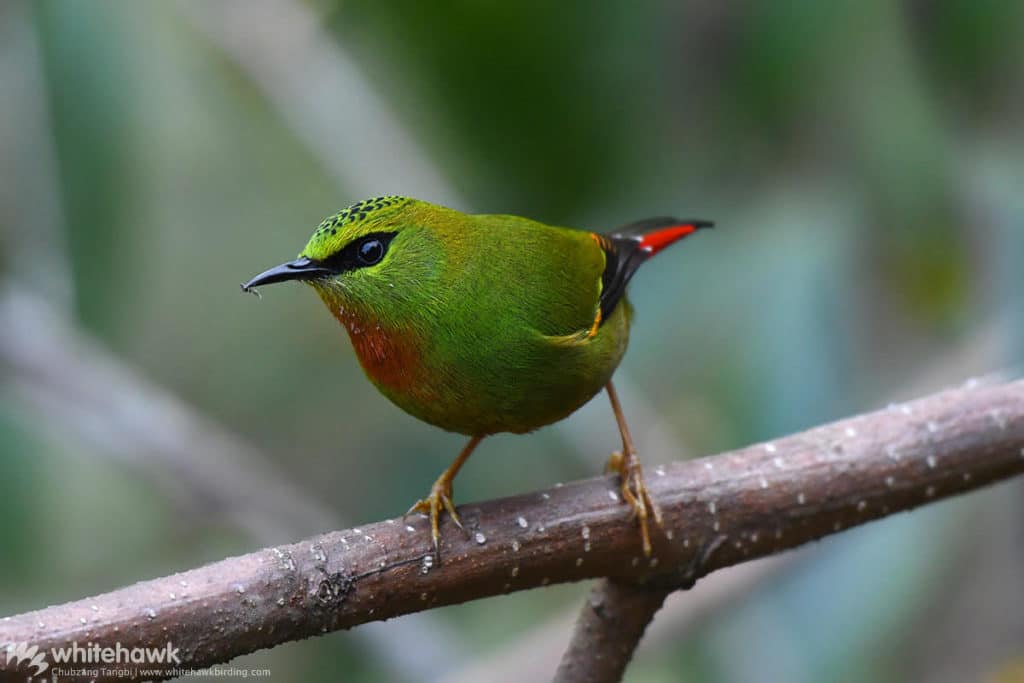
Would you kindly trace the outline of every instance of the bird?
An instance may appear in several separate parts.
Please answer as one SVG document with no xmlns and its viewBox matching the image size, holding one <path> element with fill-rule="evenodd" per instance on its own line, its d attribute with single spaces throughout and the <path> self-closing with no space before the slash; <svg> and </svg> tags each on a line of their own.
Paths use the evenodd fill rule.
<svg viewBox="0 0 1024 683">
<path fill-rule="evenodd" d="M 618 473 L 621 498 L 638 524 L 643 553 L 651 556 L 650 520 L 661 526 L 661 513 L 645 486 L 642 467 L 612 377 L 626 351 L 634 311 L 624 292 L 640 265 L 670 245 L 714 223 L 706 220 L 659 217 L 632 222 L 606 233 L 550 225 L 514 215 L 472 215 L 409 197 L 388 195 L 357 202 L 321 222 L 296 259 L 268 269 L 242 284 L 243 291 L 259 294 L 255 287 L 294 280 L 311 286 L 346 331 L 366 376 L 385 397 L 409 414 L 436 427 L 470 437 L 453 462 L 434 482 L 427 497 L 416 502 L 406 514 L 423 513 L 429 516 L 434 555 L 440 560 L 440 519 L 445 512 L 458 528 L 463 528 L 453 498 L 453 482 L 460 469 L 484 438 L 501 433 L 528 433 L 568 417 L 604 389 L 608 395 L 623 447 L 609 458 L 607 471 Z"/>
</svg>

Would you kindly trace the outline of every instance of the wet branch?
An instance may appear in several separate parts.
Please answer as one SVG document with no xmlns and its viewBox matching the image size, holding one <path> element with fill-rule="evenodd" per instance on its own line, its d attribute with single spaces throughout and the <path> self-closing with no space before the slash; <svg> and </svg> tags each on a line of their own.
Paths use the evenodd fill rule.
<svg viewBox="0 0 1024 683">
<path fill-rule="evenodd" d="M 105 646 L 177 647 L 184 667 L 202 667 L 280 643 L 445 605 L 556 583 L 599 577 L 646 586 L 625 588 L 635 604 L 618 618 L 592 620 L 585 632 L 578 631 L 560 671 L 562 681 L 583 680 L 571 671 L 587 671 L 587 659 L 616 633 L 627 633 L 624 656 L 608 658 L 621 672 L 646 622 L 660 603 L 657 592 L 686 587 L 712 570 L 784 550 L 886 515 L 977 488 L 1024 472 L 1024 380 L 995 386 L 970 386 L 824 426 L 770 443 L 647 471 L 648 485 L 665 516 L 662 533 L 654 535 L 654 555 L 643 558 L 639 536 L 610 478 L 597 478 L 520 496 L 460 507 L 469 537 L 445 522 L 441 565 L 431 562 L 428 523 L 422 518 L 388 520 L 228 559 L 198 569 L 137 584 L 107 594 L 0 620 L 0 642 L 29 642 L 45 649 L 89 641 Z M 615 596 L 593 608 L 597 616 L 619 606 Z M 594 680 L 614 680 L 607 667 Z"/>
</svg>

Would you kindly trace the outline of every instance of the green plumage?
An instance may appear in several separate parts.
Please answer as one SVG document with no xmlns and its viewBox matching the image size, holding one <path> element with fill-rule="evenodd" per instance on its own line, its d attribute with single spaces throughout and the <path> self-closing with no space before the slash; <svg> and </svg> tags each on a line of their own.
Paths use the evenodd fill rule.
<svg viewBox="0 0 1024 683">
<path fill-rule="evenodd" d="M 606 321 L 595 327 L 606 256 L 592 232 L 553 227 L 515 216 L 469 215 L 412 199 L 384 198 L 356 205 L 321 224 L 300 256 L 321 262 L 368 234 L 394 233 L 383 259 L 373 266 L 351 269 L 333 278 L 307 280 L 348 330 L 368 377 L 394 403 L 416 417 L 447 430 L 473 435 L 530 431 L 564 418 L 594 396 L 609 380 L 627 347 L 629 324 L 629 305 L 619 304 Z"/>
</svg>

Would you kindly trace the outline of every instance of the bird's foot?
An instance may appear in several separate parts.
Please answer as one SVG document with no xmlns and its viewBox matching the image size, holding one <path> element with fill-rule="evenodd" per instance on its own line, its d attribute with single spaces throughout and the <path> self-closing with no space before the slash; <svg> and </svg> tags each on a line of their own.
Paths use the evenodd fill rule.
<svg viewBox="0 0 1024 683">
<path fill-rule="evenodd" d="M 427 498 L 419 500 L 406 512 L 406 516 L 418 511 L 429 516 L 431 524 L 431 532 L 435 558 L 440 562 L 439 546 L 440 538 L 439 521 L 442 511 L 447 511 L 450 517 L 459 529 L 464 529 L 452 500 L 452 484 L 450 478 L 446 477 L 447 471 L 435 481 Z"/>
<path fill-rule="evenodd" d="M 642 466 L 635 452 L 629 452 L 625 455 L 618 451 L 612 454 L 606 467 L 606 471 L 619 473 L 621 481 L 621 494 L 625 503 L 630 505 L 640 527 L 644 556 L 650 557 L 652 549 L 648 524 L 648 519 L 653 518 L 654 522 L 660 527 L 662 523 L 662 517 L 661 512 L 650 496 L 644 481 Z"/>
</svg>

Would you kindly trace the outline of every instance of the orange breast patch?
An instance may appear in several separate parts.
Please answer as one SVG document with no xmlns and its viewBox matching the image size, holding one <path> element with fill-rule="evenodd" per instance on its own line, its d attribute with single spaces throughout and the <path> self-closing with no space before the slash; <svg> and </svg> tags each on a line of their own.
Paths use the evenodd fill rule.
<svg viewBox="0 0 1024 683">
<path fill-rule="evenodd" d="M 350 311 L 334 308 L 334 315 L 347 331 L 363 369 L 371 380 L 396 392 L 421 394 L 429 390 L 429 381 L 424 381 L 421 351 L 403 331 L 386 328 L 379 323 L 368 321 Z"/>
</svg>

